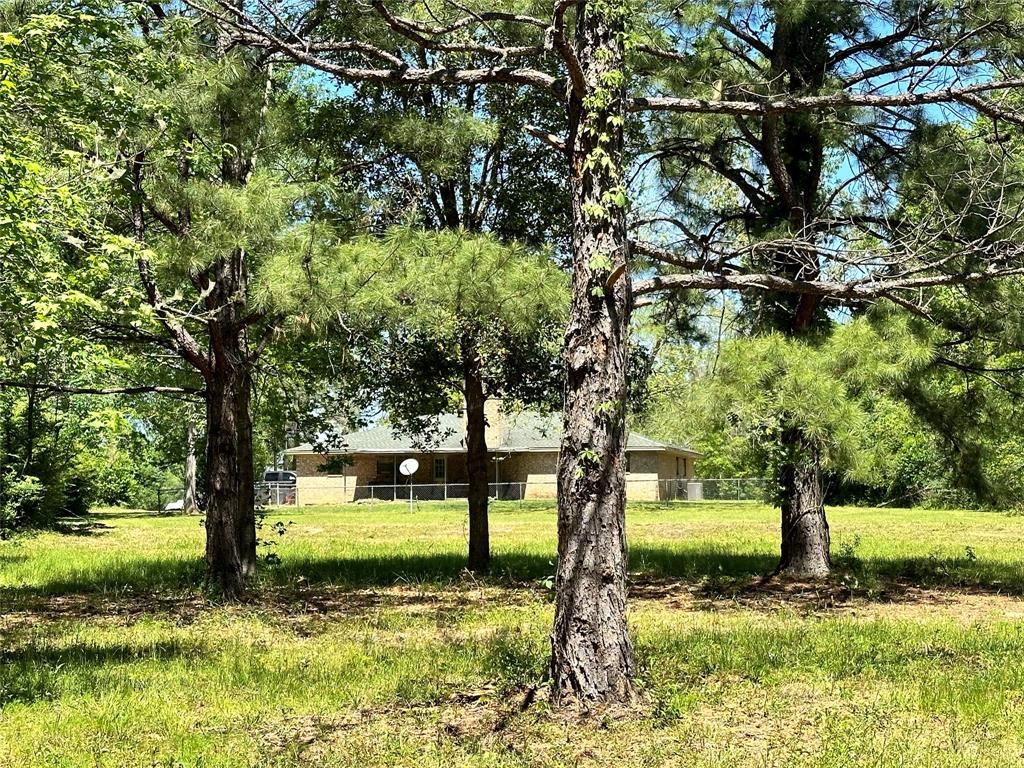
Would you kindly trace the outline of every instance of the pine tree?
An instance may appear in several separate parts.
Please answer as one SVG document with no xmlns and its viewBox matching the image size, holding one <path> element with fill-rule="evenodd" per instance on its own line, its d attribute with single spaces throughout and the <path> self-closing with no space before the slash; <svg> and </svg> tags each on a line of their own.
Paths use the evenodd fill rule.
<svg viewBox="0 0 1024 768">
<path fill-rule="evenodd" d="M 380 237 L 368 236 L 312 250 L 302 271 L 282 258 L 269 282 L 270 300 L 286 313 L 304 312 L 313 326 L 353 331 L 351 343 L 365 370 L 357 376 L 363 400 L 385 407 L 394 428 L 430 439 L 432 418 L 452 406 L 465 407 L 469 516 L 469 569 L 481 573 L 490 565 L 488 510 L 489 478 L 485 404 L 489 398 L 507 398 L 533 404 L 551 400 L 560 378 L 555 364 L 563 320 L 567 288 L 564 275 L 545 252 L 527 252 L 521 245 L 501 243 L 493 236 L 446 229 L 436 233 L 396 227 Z"/>
<path fill-rule="evenodd" d="M 687 116 L 661 122 L 655 151 L 677 212 L 658 221 L 674 228 L 685 245 L 673 255 L 648 247 L 646 253 L 673 270 L 686 250 L 688 262 L 717 261 L 726 271 L 768 274 L 759 291 L 744 295 L 746 327 L 758 335 L 779 333 L 812 346 L 825 343 L 831 326 L 829 312 L 842 302 L 858 310 L 864 305 L 853 296 L 837 300 L 825 292 L 789 290 L 795 285 L 837 275 L 855 281 L 867 264 L 890 262 L 879 272 L 890 275 L 926 273 L 929 262 L 944 270 L 968 272 L 979 265 L 968 258 L 955 264 L 935 246 L 943 238 L 988 248 L 992 241 L 980 231 L 971 232 L 962 210 L 939 213 L 924 220 L 899 209 L 899 201 L 916 198 L 904 177 L 919 135 L 942 133 L 962 120 L 953 113 L 895 106 L 861 110 L 840 106 L 828 113 L 781 109 L 693 119 Z M 871 6 L 843 0 L 762 2 L 751 0 L 722 9 L 700 2 L 666 31 L 691 40 L 691 51 L 662 67 L 661 76 L 673 83 L 698 81 L 723 102 L 755 93 L 780 101 L 867 90 L 919 87 L 918 74 L 935 70 L 937 51 L 961 47 L 981 58 L 998 56 L 988 49 L 990 28 L 1014 23 L 1005 8 L 993 7 L 984 21 L 966 8 L 949 9 L 939 4 L 879 3 Z M 802 577 L 824 577 L 830 570 L 829 537 L 822 483 L 823 443 L 803 429 L 795 413 L 777 433 L 779 461 L 774 463 L 782 526 L 780 572 Z M 977 60 L 967 57 L 943 60 L 946 80 L 968 77 Z M 994 202 L 984 212 L 1007 222 L 1005 244 L 1012 246 L 1019 224 Z M 925 183 L 917 192 L 927 198 L 931 184 Z M 925 173 L 944 178 L 935 164 Z M 872 255 L 890 248 L 888 257 Z"/>
</svg>

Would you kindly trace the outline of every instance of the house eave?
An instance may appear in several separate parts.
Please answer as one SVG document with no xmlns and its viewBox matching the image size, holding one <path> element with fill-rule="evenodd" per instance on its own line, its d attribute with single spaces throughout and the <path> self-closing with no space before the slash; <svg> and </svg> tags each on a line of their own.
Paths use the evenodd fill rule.
<svg viewBox="0 0 1024 768">
<path fill-rule="evenodd" d="M 307 455 L 330 456 L 365 455 L 391 455 L 396 456 L 412 454 L 427 455 L 460 455 L 465 453 L 465 449 L 425 449 L 406 447 L 396 449 L 366 448 L 339 450 L 317 451 L 305 445 L 283 450 L 284 455 Z M 658 446 L 639 446 L 626 448 L 631 452 L 661 452 L 676 453 L 695 458 L 703 455 L 693 450 L 673 445 L 660 445 Z M 498 454 L 529 453 L 558 453 L 559 446 L 535 446 L 531 447 L 490 449 L 487 453 Z"/>
</svg>

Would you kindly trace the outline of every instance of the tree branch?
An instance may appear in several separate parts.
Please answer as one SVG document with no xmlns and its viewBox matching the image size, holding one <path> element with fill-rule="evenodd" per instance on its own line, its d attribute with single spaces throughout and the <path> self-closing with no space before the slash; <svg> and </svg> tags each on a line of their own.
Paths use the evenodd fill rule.
<svg viewBox="0 0 1024 768">
<path fill-rule="evenodd" d="M 566 38 L 565 33 L 565 14 L 568 9 L 578 4 L 580 0 L 556 0 L 552 17 L 552 24 L 548 31 L 548 38 L 551 47 L 558 52 L 566 65 L 573 90 L 578 98 L 582 99 L 586 97 L 588 90 L 585 73 L 575 51 Z"/>
<path fill-rule="evenodd" d="M 1024 88 L 1024 79 L 1007 80 L 925 92 L 908 92 L 888 94 L 838 93 L 815 96 L 804 96 L 776 97 L 753 101 L 715 100 L 688 98 L 664 97 L 635 98 L 627 106 L 632 111 L 664 111 L 703 114 L 756 115 L 780 114 L 854 107 L 904 107 L 979 100 L 979 94 L 995 91 Z M 996 108 L 986 102 L 982 102 L 989 108 Z"/>
<path fill-rule="evenodd" d="M 150 393 L 165 394 L 205 395 L 205 389 L 200 388 L 147 385 L 108 388 L 78 387 L 55 384 L 45 384 L 12 380 L 0 379 L 0 389 L 7 388 L 38 390 L 68 394 L 103 396 L 108 395 L 129 394 L 129 395 Z"/>
<path fill-rule="evenodd" d="M 565 139 L 555 134 L 547 132 L 542 129 L 528 124 L 523 126 L 525 132 L 547 145 L 563 153 L 568 151 L 567 143 Z"/>
<path fill-rule="evenodd" d="M 976 272 L 927 276 L 904 279 L 869 279 L 845 281 L 795 280 L 772 274 L 741 274 L 735 275 L 700 273 L 658 276 L 633 283 L 633 294 L 640 295 L 671 290 L 684 290 L 698 288 L 710 290 L 761 290 L 848 300 L 867 300 L 890 297 L 893 293 L 945 286 L 977 284 L 1000 278 L 1024 275 L 1024 267 L 1003 269 L 991 268 Z"/>
<path fill-rule="evenodd" d="M 209 375 L 210 363 L 198 344 L 188 331 L 174 319 L 152 275 L 151 266 L 144 250 L 146 231 L 143 209 L 145 196 L 142 187 L 142 178 L 145 155 L 144 150 L 135 154 L 129 161 L 129 169 L 132 186 L 132 221 L 135 237 L 140 249 L 136 260 L 138 272 L 148 300 L 158 318 L 173 340 L 176 351 L 205 377 Z"/>
<path fill-rule="evenodd" d="M 344 66 L 313 54 L 313 46 L 301 40 L 284 39 L 270 31 L 262 28 L 239 9 L 225 0 L 216 0 L 225 13 L 218 14 L 200 6 L 195 6 L 192 0 L 183 0 L 187 5 L 214 19 L 235 32 L 239 40 L 253 47 L 258 47 L 282 54 L 294 62 L 310 66 L 347 82 L 365 82 L 396 85 L 438 85 L 505 84 L 530 86 L 557 92 L 558 79 L 540 70 L 510 67 L 478 68 L 416 68 L 403 65 L 390 69 L 378 69 Z M 476 17 L 471 16 L 439 31 L 403 19 L 405 25 L 430 34 L 443 34 L 475 21 Z M 529 17 L 519 17 L 513 14 L 480 14 L 522 23 L 532 23 Z"/>
<path fill-rule="evenodd" d="M 372 5 L 388 26 L 395 32 L 425 49 L 457 53 L 474 53 L 483 55 L 498 56 L 503 59 L 513 57 L 536 55 L 543 52 L 543 45 L 501 47 L 475 43 L 440 43 L 430 31 L 424 31 L 424 26 L 394 15 L 387 8 L 383 0 L 374 0 Z M 445 31 L 437 34 L 446 34 Z"/>
</svg>

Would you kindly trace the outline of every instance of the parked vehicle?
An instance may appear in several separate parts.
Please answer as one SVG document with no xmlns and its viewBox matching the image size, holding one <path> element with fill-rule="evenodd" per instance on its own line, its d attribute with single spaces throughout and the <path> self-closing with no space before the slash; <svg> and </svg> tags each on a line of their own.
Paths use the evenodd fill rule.
<svg viewBox="0 0 1024 768">
<path fill-rule="evenodd" d="M 290 471 L 270 470 L 266 470 L 263 475 L 262 480 L 263 483 L 287 484 L 293 486 L 297 485 L 297 473 Z"/>
<path fill-rule="evenodd" d="M 291 471 L 275 470 L 266 470 L 256 488 L 256 495 L 257 503 L 270 506 L 291 505 L 296 504 L 297 473 Z"/>
</svg>

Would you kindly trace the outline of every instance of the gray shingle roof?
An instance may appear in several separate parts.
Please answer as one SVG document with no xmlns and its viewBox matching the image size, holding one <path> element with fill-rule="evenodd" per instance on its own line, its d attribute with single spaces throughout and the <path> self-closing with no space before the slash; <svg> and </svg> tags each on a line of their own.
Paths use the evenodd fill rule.
<svg viewBox="0 0 1024 768">
<path fill-rule="evenodd" d="M 344 447 L 330 451 L 333 453 L 387 453 L 401 454 L 428 451 L 440 453 L 460 453 L 464 451 L 464 420 L 459 414 L 444 414 L 438 417 L 439 432 L 438 439 L 428 443 L 425 450 L 422 440 L 415 440 L 409 435 L 395 434 L 390 425 L 379 425 L 360 431 L 344 435 Z M 503 415 L 500 445 L 488 445 L 489 452 L 545 452 L 558 450 L 561 436 L 561 415 L 524 411 Z M 700 455 L 689 447 L 660 442 L 631 431 L 627 445 L 628 450 L 672 451 L 696 456 Z M 316 452 L 309 443 L 286 450 L 287 454 L 306 454 Z"/>
</svg>

